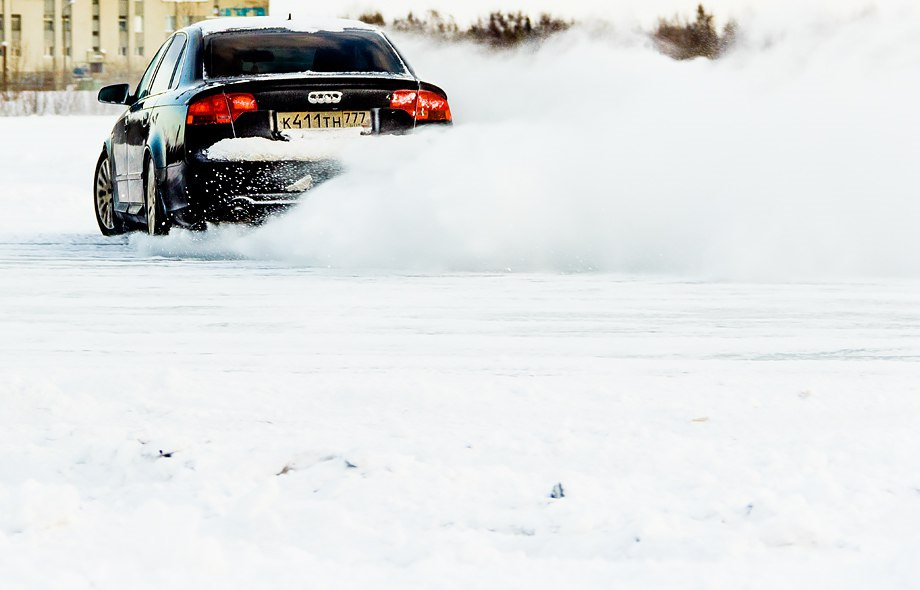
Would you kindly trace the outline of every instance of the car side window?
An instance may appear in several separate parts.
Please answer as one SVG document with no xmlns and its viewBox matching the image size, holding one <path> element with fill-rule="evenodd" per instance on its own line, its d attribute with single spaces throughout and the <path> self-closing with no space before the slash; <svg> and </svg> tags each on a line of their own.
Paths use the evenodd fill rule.
<svg viewBox="0 0 920 590">
<path fill-rule="evenodd" d="M 161 93 L 169 89 L 172 78 L 185 46 L 185 35 L 176 35 L 173 41 L 164 55 L 150 86 L 150 94 L 152 95 Z"/>
<path fill-rule="evenodd" d="M 171 44 L 173 39 L 171 38 L 160 48 L 152 60 L 140 81 L 135 92 L 135 100 L 141 100 L 150 94 L 149 89 L 150 83 L 164 54 L 166 50 Z"/>
<path fill-rule="evenodd" d="M 169 85 L 170 90 L 178 87 L 181 80 L 183 67 L 186 61 L 186 58 L 188 54 L 188 41 L 185 35 L 180 35 L 184 39 L 182 52 L 179 57 Z"/>
</svg>

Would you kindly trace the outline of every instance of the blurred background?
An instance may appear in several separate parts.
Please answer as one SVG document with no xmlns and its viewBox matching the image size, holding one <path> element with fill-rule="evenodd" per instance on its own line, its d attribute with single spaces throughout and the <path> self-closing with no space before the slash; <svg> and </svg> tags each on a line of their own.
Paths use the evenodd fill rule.
<svg viewBox="0 0 920 590">
<path fill-rule="evenodd" d="M 65 88 L 94 89 L 103 80 L 134 75 L 145 67 L 162 43 L 173 31 L 203 19 L 224 16 L 266 16 L 270 7 L 267 0 L 0 0 L 0 46 L 2 50 L 3 90 L 60 90 Z"/>
</svg>

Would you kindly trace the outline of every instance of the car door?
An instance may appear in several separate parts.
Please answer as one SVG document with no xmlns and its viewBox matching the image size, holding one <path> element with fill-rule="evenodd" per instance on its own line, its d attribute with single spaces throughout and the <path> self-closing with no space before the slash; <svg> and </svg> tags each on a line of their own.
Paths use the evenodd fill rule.
<svg viewBox="0 0 920 590">
<path fill-rule="evenodd" d="M 114 181 L 116 186 L 115 195 L 115 208 L 121 212 L 125 212 L 130 205 L 127 181 L 126 146 L 126 131 L 127 110 L 119 119 L 114 126 L 112 133 L 111 157 L 114 164 L 113 169 Z"/>
<path fill-rule="evenodd" d="M 168 158 L 164 158 L 162 150 L 164 142 L 168 142 L 177 136 L 179 129 L 184 122 L 184 115 L 180 118 L 170 115 L 169 105 L 174 105 L 175 95 L 170 92 L 173 88 L 173 82 L 176 78 L 176 72 L 182 61 L 187 43 L 187 36 L 180 32 L 175 35 L 173 41 L 166 51 L 150 85 L 148 101 L 152 102 L 152 114 L 150 118 L 150 130 L 147 139 L 149 148 L 156 148 L 154 158 L 158 166 L 163 166 L 169 163 Z"/>
<path fill-rule="evenodd" d="M 144 201 L 142 176 L 146 141 L 149 131 L 151 111 L 156 99 L 150 91 L 157 70 L 173 40 L 171 37 L 158 51 L 145 72 L 135 92 L 134 101 L 125 116 L 125 137 L 124 178 L 127 192 L 128 212 L 139 213 Z"/>
</svg>

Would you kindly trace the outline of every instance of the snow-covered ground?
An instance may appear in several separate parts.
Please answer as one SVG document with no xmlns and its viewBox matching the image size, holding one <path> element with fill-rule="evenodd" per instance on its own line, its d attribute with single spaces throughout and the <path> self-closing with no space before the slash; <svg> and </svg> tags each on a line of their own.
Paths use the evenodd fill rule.
<svg viewBox="0 0 920 590">
<path fill-rule="evenodd" d="M 563 37 L 537 53 L 490 56 L 475 48 L 403 43 L 416 65 L 449 90 L 457 125 L 449 132 L 363 143 L 345 156 L 350 171 L 313 192 L 300 208 L 262 228 L 108 239 L 97 234 L 88 190 L 101 139 L 115 121 L 107 117 L 0 118 L 0 588 L 246 588 L 912 588 L 920 584 L 920 435 L 920 265 L 916 45 L 903 43 L 917 18 L 891 19 L 870 13 L 857 20 L 739 53 L 721 62 L 673 63 L 633 38 Z M 573 109 L 572 99 L 604 98 L 603 108 Z"/>
</svg>

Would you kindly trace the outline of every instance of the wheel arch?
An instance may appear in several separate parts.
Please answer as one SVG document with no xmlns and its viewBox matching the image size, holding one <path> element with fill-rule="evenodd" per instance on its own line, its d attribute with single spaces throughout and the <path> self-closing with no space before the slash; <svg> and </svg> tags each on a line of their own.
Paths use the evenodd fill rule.
<svg viewBox="0 0 920 590">
<path fill-rule="evenodd" d="M 113 176 L 113 185 L 117 191 L 117 183 L 114 182 L 116 172 L 116 159 L 114 156 L 114 150 L 111 137 L 106 137 L 103 141 L 101 154 L 104 153 L 109 161 L 110 170 Z"/>
<path fill-rule="evenodd" d="M 142 181 L 144 189 L 144 196 L 145 208 L 147 201 L 147 184 L 151 165 L 153 165 L 154 181 L 156 184 L 157 202 L 161 208 L 159 213 L 165 216 L 166 225 L 164 233 L 168 233 L 169 228 L 172 224 L 171 216 L 169 207 L 171 202 L 170 194 L 164 188 L 167 170 L 165 166 L 161 167 L 157 166 L 156 155 L 155 149 L 151 149 L 150 142 L 145 148 L 142 172 Z"/>
<path fill-rule="evenodd" d="M 166 164 L 165 144 L 160 130 L 152 130 L 148 139 L 145 158 L 145 167 L 149 161 L 152 161 L 158 174 L 165 168 Z"/>
<path fill-rule="evenodd" d="M 117 210 L 119 202 L 121 202 L 118 178 L 119 172 L 117 165 L 117 160 L 114 153 L 113 141 L 110 135 L 103 140 L 102 150 L 100 153 L 100 158 L 103 152 L 108 159 L 112 185 L 113 196 Z"/>
</svg>

